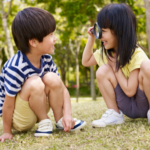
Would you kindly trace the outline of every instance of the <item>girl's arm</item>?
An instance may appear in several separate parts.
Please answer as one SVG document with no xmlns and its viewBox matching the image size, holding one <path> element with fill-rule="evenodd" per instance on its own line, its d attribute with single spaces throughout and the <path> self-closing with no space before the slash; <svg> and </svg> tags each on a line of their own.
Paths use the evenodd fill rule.
<svg viewBox="0 0 150 150">
<path fill-rule="evenodd" d="M 120 68 L 118 72 L 115 72 L 115 75 L 119 84 L 121 88 L 128 97 L 131 97 L 135 95 L 137 90 L 137 88 L 139 84 L 138 80 L 139 70 L 141 69 L 136 69 L 130 72 L 129 78 L 127 79 L 122 72 Z"/>
<path fill-rule="evenodd" d="M 95 38 L 93 34 L 91 34 L 90 30 L 94 28 L 92 27 L 91 26 L 88 30 L 88 34 L 89 34 L 88 40 L 83 53 L 82 58 L 82 65 L 87 67 L 90 66 L 96 65 L 97 63 L 94 57 L 93 52 L 93 47 L 95 40 Z"/>
<path fill-rule="evenodd" d="M 114 58 L 110 57 L 110 61 L 108 58 L 108 63 L 112 68 L 115 74 L 117 81 L 119 84 L 121 88 L 128 97 L 131 97 L 135 95 L 137 90 L 137 88 L 139 84 L 138 80 L 139 70 L 141 69 L 136 69 L 130 72 L 129 78 L 127 79 L 122 72 L 120 68 L 116 73 L 116 58 Z"/>
</svg>

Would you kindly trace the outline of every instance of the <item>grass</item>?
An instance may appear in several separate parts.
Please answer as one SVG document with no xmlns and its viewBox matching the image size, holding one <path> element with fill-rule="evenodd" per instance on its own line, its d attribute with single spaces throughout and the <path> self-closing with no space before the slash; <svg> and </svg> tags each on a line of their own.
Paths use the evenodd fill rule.
<svg viewBox="0 0 150 150">
<path fill-rule="evenodd" d="M 100 118 L 102 114 L 107 110 L 106 106 L 103 100 L 92 101 L 88 101 L 79 103 L 78 104 L 73 102 L 72 105 L 73 117 L 85 120 L 87 123 L 86 127 L 83 130 L 74 132 L 66 133 L 62 131 L 57 131 L 54 125 L 53 135 L 49 137 L 44 137 L 36 138 L 33 136 L 34 132 L 37 128 L 37 125 L 30 131 L 24 133 L 20 133 L 15 131 L 13 131 L 14 136 L 12 141 L 7 140 L 5 143 L 0 143 L 0 150 L 146 150 L 150 149 L 150 128 L 147 123 L 147 119 L 132 119 L 125 117 L 125 123 L 121 125 L 108 126 L 104 128 L 91 128 L 91 122 L 96 119 Z M 0 118 L 0 132 L 2 135 L 2 121 Z M 51 111 L 49 114 L 54 124 L 54 119 Z"/>
</svg>

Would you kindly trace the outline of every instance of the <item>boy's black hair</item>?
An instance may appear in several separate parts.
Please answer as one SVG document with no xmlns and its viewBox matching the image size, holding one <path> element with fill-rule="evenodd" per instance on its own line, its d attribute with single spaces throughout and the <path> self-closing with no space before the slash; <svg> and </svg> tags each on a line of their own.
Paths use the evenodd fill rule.
<svg viewBox="0 0 150 150">
<path fill-rule="evenodd" d="M 20 51 L 25 54 L 30 52 L 29 41 L 30 40 L 35 38 L 36 39 L 40 42 L 42 42 L 44 37 L 55 30 L 56 26 L 55 20 L 53 16 L 48 12 L 42 9 L 33 7 L 28 7 L 30 8 L 26 8 L 21 11 L 18 12 L 12 24 L 12 32 L 15 43 L 17 47 Z"/>
<path fill-rule="evenodd" d="M 116 57 L 117 59 L 116 68 L 118 71 L 121 66 L 121 68 L 123 67 L 128 63 L 131 58 L 131 57 L 135 50 L 137 42 L 136 31 L 136 20 L 135 16 L 133 12 L 129 6 L 123 3 L 119 3 L 121 4 L 111 4 L 106 6 L 98 13 L 97 18 L 98 25 L 102 28 L 108 28 L 113 31 L 117 39 L 117 44 Z M 108 50 L 105 49 L 103 45 L 102 46 L 102 54 L 105 53 L 108 58 L 108 55 L 112 56 L 111 52 L 115 50 L 112 49 Z"/>
</svg>

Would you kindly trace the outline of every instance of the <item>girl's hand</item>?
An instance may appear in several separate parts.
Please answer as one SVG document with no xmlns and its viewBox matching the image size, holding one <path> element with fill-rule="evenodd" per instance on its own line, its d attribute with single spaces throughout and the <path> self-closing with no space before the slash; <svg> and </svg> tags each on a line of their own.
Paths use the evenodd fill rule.
<svg viewBox="0 0 150 150">
<path fill-rule="evenodd" d="M 0 136 L 0 141 L 3 142 L 7 139 L 11 140 L 13 137 L 14 136 L 10 133 L 2 133 L 4 134 Z"/>
<path fill-rule="evenodd" d="M 91 30 L 95 28 L 94 27 L 90 27 L 88 30 L 88 34 L 93 38 L 95 39 L 94 33 L 93 35 L 91 32 Z"/>
<path fill-rule="evenodd" d="M 115 56 L 113 57 L 109 57 L 109 59 L 107 59 L 107 64 L 111 66 L 114 72 L 116 71 L 116 60 Z"/>
</svg>

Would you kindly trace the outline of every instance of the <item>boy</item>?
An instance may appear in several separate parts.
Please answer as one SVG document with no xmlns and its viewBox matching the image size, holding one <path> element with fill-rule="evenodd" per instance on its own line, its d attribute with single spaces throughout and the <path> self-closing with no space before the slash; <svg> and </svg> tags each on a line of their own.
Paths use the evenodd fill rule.
<svg viewBox="0 0 150 150">
<path fill-rule="evenodd" d="M 54 52 L 54 46 L 56 39 L 54 34 L 55 26 L 55 21 L 52 15 L 48 12 L 44 10 L 37 8 L 27 8 L 17 13 L 15 18 L 12 24 L 12 32 L 14 40 L 16 45 L 19 50 L 16 55 L 7 61 L 3 67 L 0 76 L 0 115 L 3 115 L 3 134 L 0 138 L 1 142 L 3 142 L 7 139 L 12 139 L 13 135 L 12 136 L 11 128 L 12 128 L 18 131 L 25 131 L 29 130 L 34 126 L 36 122 L 39 122 L 38 127 L 34 135 L 37 136 L 49 136 L 52 132 L 53 128 L 52 123 L 47 114 L 51 106 L 53 111 L 56 123 L 56 129 L 63 129 L 67 132 L 83 128 L 85 126 L 86 122 L 72 118 L 70 97 L 68 92 L 66 88 L 60 78 L 56 67 L 50 55 Z"/>
</svg>

